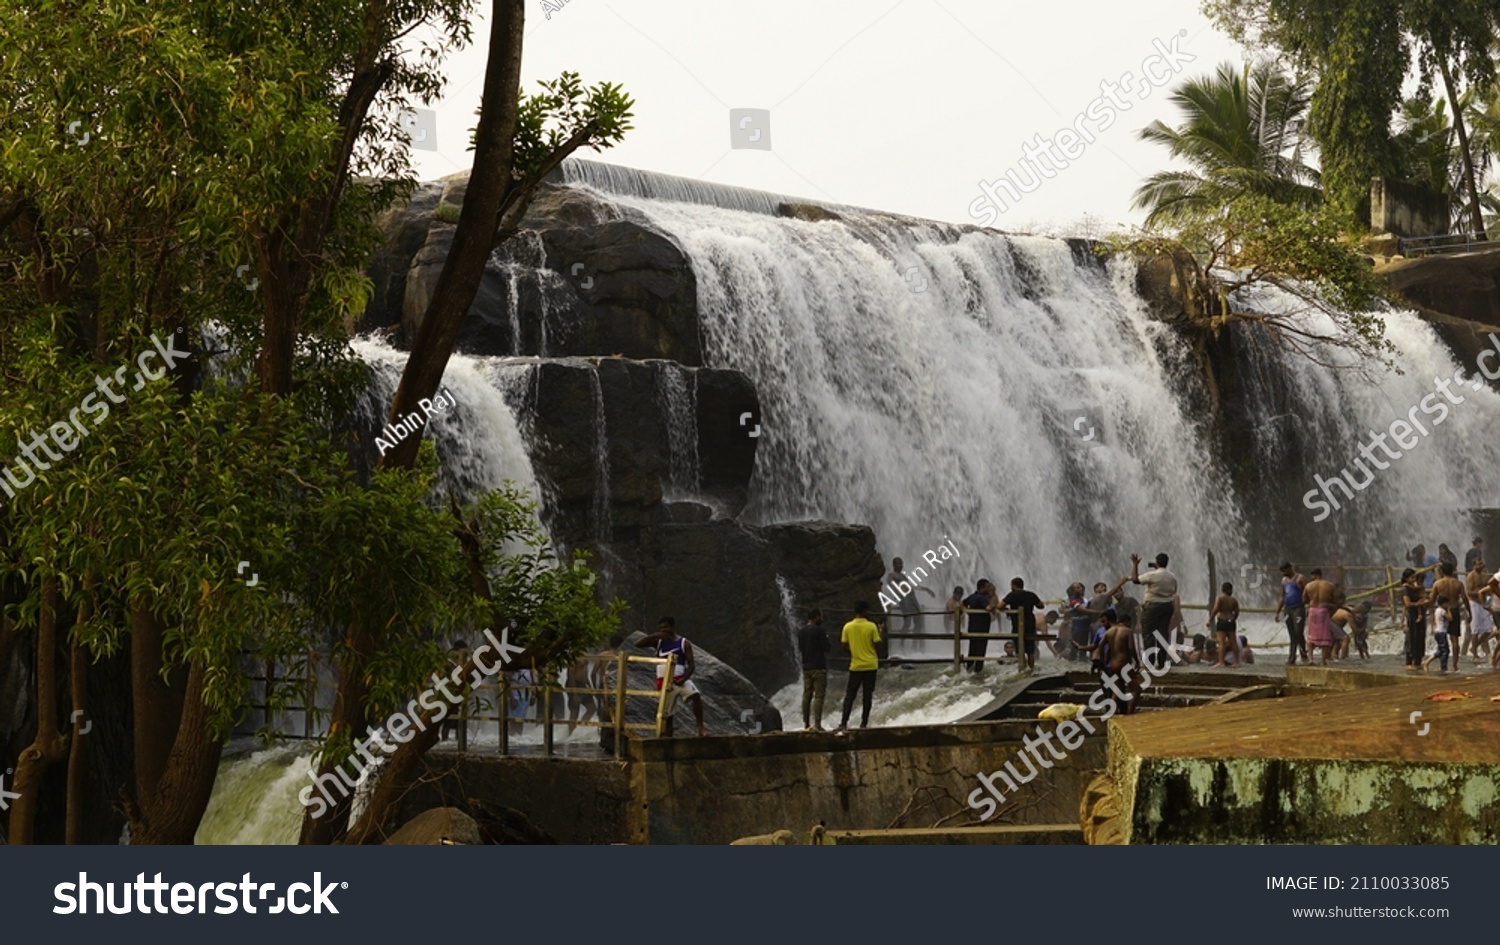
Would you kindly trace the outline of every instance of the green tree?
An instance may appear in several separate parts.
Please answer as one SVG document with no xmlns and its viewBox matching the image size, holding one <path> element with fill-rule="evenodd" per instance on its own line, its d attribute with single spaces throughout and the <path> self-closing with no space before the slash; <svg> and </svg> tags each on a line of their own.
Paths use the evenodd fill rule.
<svg viewBox="0 0 1500 945">
<path fill-rule="evenodd" d="M 416 693 L 445 657 L 429 641 L 449 628 L 512 625 L 518 597 L 493 594 L 488 575 L 511 573 L 538 597 L 517 626 L 528 657 L 543 662 L 596 639 L 610 620 L 575 561 L 557 562 L 514 522 L 515 495 L 495 497 L 473 509 L 441 508 L 432 492 L 434 458 L 416 456 L 363 482 L 353 475 L 345 420 L 368 375 L 349 350 L 348 333 L 371 291 L 362 269 L 378 238 L 373 216 L 413 187 L 399 112 L 440 92 L 442 55 L 467 43 L 473 0 L 311 0 L 299 4 L 181 0 L 112 6 L 66 1 L 0 4 L 0 307 L 0 437 L 47 435 L 123 364 L 126 377 L 153 334 L 193 353 L 158 381 L 115 380 L 120 401 L 59 461 L 25 466 L 0 510 L 0 664 L 24 636 L 35 639 L 37 729 L 17 768 L 29 789 L 7 823 L 12 841 L 38 837 L 38 787 L 52 765 L 68 760 L 67 834 L 77 839 L 85 741 L 65 740 L 62 721 L 82 705 L 90 660 L 125 653 L 132 672 L 128 704 L 92 707 L 132 718 L 130 743 L 106 748 L 106 755 L 134 759 L 122 801 L 135 843 L 190 843 L 211 790 L 225 733 L 248 699 L 244 655 L 291 665 L 330 642 L 340 673 L 330 757 L 352 730 L 384 718 L 398 688 Z M 630 100 L 607 84 L 588 90 L 567 75 L 532 100 L 487 85 L 476 159 L 504 147 L 527 158 L 503 163 L 506 212 L 518 217 L 532 191 L 516 191 L 515 170 L 545 167 L 563 147 L 604 146 L 628 128 Z M 497 3 L 491 51 L 519 69 L 520 3 Z M 514 541 L 541 563 L 527 571 L 495 557 Z M 449 303 L 482 264 L 448 276 L 439 294 Z M 262 586 L 248 589 L 235 575 L 238 560 L 252 561 Z M 361 837 L 375 836 L 390 807 L 368 813 Z M 427 28 L 437 38 L 411 48 Z M 307 839 L 337 839 L 319 827 Z"/>
<path fill-rule="evenodd" d="M 1356 209 L 1362 206 L 1372 177 L 1397 175 L 1400 158 L 1392 138 L 1391 121 L 1401 104 L 1403 83 L 1414 67 L 1425 86 L 1440 79 L 1448 101 L 1464 169 L 1464 185 L 1470 207 L 1479 206 L 1476 164 L 1459 107 L 1460 84 L 1483 85 L 1494 80 L 1494 68 L 1489 52 L 1500 23 L 1500 7 L 1488 0 L 1204 0 L 1204 11 L 1216 24 L 1248 45 L 1275 49 L 1316 74 L 1318 82 L 1310 102 L 1310 131 L 1318 142 L 1324 183 L 1329 201 L 1354 225 Z M 1481 221 L 1471 214 L 1476 229 Z"/>
<path fill-rule="evenodd" d="M 1324 354 L 1332 346 L 1352 350 L 1364 360 L 1390 364 L 1391 344 L 1385 339 L 1382 315 L 1386 289 L 1358 247 L 1344 237 L 1339 219 L 1327 205 L 1310 208 L 1293 207 L 1257 193 L 1236 196 L 1213 212 L 1188 216 L 1167 235 L 1156 231 L 1117 236 L 1106 244 L 1106 252 L 1127 253 L 1139 261 L 1165 256 L 1177 261 L 1186 250 L 1197 272 L 1187 281 L 1189 309 L 1204 314 L 1207 328 L 1216 332 L 1230 323 L 1250 323 L 1264 328 L 1274 342 L 1322 366 L 1338 366 Z M 1255 290 L 1269 285 L 1281 290 L 1281 298 L 1265 298 Z"/>
<path fill-rule="evenodd" d="M 1303 160 L 1307 142 L 1302 128 L 1308 100 L 1308 84 L 1287 75 L 1270 60 L 1238 67 L 1224 62 L 1212 76 L 1188 79 L 1175 89 L 1170 100 L 1184 112 L 1183 122 L 1174 129 L 1157 120 L 1140 132 L 1141 139 L 1167 147 L 1173 157 L 1192 165 L 1192 171 L 1163 171 L 1151 176 L 1136 192 L 1134 207 L 1149 209 L 1147 227 L 1218 211 L 1226 202 L 1244 194 L 1258 194 L 1291 206 L 1312 207 L 1321 202 L 1316 170 Z"/>
</svg>

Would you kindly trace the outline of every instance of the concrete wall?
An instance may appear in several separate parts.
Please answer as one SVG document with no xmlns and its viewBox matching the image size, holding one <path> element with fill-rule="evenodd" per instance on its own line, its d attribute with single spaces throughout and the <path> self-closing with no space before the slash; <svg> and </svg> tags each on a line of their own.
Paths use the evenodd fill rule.
<svg viewBox="0 0 1500 945">
<path fill-rule="evenodd" d="M 617 761 L 599 760 L 434 753 L 428 756 L 429 772 L 403 799 L 400 821 L 404 822 L 426 809 L 447 805 L 478 814 L 468 803 L 469 797 L 515 809 L 561 844 L 605 844 L 626 842 L 626 809 L 630 802 L 629 780 Z"/>
<path fill-rule="evenodd" d="M 1371 229 L 1377 233 L 1389 233 L 1403 237 L 1445 235 L 1450 229 L 1450 214 L 1448 198 L 1431 190 L 1385 178 L 1376 177 L 1371 182 Z"/>
<path fill-rule="evenodd" d="M 931 800 L 930 806 L 910 812 L 900 826 L 929 827 L 949 814 L 962 813 L 949 823 L 959 825 L 973 815 L 965 801 L 979 785 L 975 775 L 995 771 L 1022 749 L 1021 738 L 1048 722 L 1010 720 L 918 729 L 875 729 L 838 736 L 814 733 L 783 733 L 755 738 L 652 740 L 632 743 L 630 782 L 634 801 L 627 812 L 629 840 L 633 843 L 727 843 L 740 837 L 790 829 L 801 841 L 812 826 L 820 822 L 833 829 L 883 828 L 895 824 L 921 788 L 934 787 L 917 798 L 916 805 Z M 1091 737 L 1065 760 L 1021 788 L 1015 798 L 1020 808 L 992 819 L 1031 824 L 1077 824 L 1081 786 L 1103 762 L 1104 738 Z"/>
<path fill-rule="evenodd" d="M 1130 844 L 1271 843 L 1377 844 L 1498 844 L 1500 833 L 1500 766 L 1488 759 L 1449 763 L 1392 758 L 1364 760 L 1332 757 L 1272 758 L 1236 757 L 1226 753 L 1213 757 L 1144 757 L 1127 730 L 1113 728 L 1108 749 L 1108 771 L 1120 815 L 1111 841 Z"/>
<path fill-rule="evenodd" d="M 1500 844 L 1500 766 L 1472 764 L 1417 764 L 1387 761 L 1157 758 L 1138 763 L 1138 776 L 1127 789 L 1131 811 L 1129 843 L 1175 843 Z"/>
<path fill-rule="evenodd" d="M 453 806 L 479 816 L 467 799 L 513 808 L 560 843 L 725 844 L 742 837 L 789 829 L 804 843 L 809 829 L 822 821 L 831 830 L 865 830 L 891 827 L 927 828 L 952 815 L 943 825 L 958 827 L 978 817 L 966 804 L 980 773 L 995 772 L 1022 750 L 1022 738 L 1055 723 L 1030 720 L 1004 720 L 937 727 L 872 729 L 839 736 L 823 733 L 777 733 L 757 736 L 631 740 L 628 765 L 610 760 L 434 754 L 427 777 L 405 797 L 401 823 L 432 807 Z M 1105 740 L 1101 732 L 1023 786 L 987 824 L 1069 825 L 1066 838 L 1025 838 L 1014 842 L 1075 842 L 1081 787 L 1104 764 Z"/>
</svg>

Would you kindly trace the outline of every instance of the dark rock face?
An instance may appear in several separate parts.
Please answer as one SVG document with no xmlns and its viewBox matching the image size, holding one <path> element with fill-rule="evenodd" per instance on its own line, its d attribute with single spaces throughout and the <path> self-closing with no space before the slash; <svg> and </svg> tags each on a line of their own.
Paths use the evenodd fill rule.
<svg viewBox="0 0 1500 945">
<path fill-rule="evenodd" d="M 690 497 L 709 510 L 733 517 L 744 507 L 757 444 L 736 421 L 747 411 L 758 417 L 759 405 L 751 382 L 741 372 L 686 367 L 670 362 L 603 359 L 537 360 L 530 369 L 535 373 L 515 409 L 531 416 L 530 450 L 534 467 L 549 494 L 549 526 L 558 542 L 575 547 L 601 541 L 636 543 L 642 530 L 670 513 L 661 507 L 664 500 Z M 669 514 L 701 518 L 701 514 L 679 509 Z"/>
<path fill-rule="evenodd" d="M 816 522 L 749 527 L 730 521 L 720 520 L 694 524 L 662 524 L 643 534 L 639 550 L 640 585 L 627 621 L 636 620 L 642 629 L 652 630 L 663 613 L 676 617 L 680 634 L 727 659 L 763 691 L 772 692 L 800 678 L 800 666 L 793 634 L 806 609 L 816 606 L 831 610 L 849 610 L 856 597 L 875 598 L 883 571 L 871 528 Z M 796 613 L 787 619 L 778 578 L 795 601 Z"/>
<path fill-rule="evenodd" d="M 462 810 L 451 807 L 428 809 L 410 820 L 384 841 L 384 845 L 443 845 L 447 844 L 476 845 L 484 843 L 477 822 Z"/>
<path fill-rule="evenodd" d="M 799 611 L 814 605 L 846 611 L 859 595 L 874 599 L 882 572 L 873 532 L 866 527 L 813 523 L 753 527 L 733 520 L 745 506 L 758 440 L 759 405 L 752 385 L 740 372 L 684 367 L 671 362 L 580 358 L 532 361 L 530 382 L 518 386 L 516 410 L 531 417 L 529 451 L 547 497 L 547 522 L 555 540 L 566 548 L 586 548 L 603 577 L 602 589 L 631 603 L 624 623 L 629 630 L 653 630 L 662 613 L 678 617 L 685 636 L 719 654 L 761 688 L 770 691 L 796 679 L 799 670 L 777 578 L 781 576 Z"/>
<path fill-rule="evenodd" d="M 376 219 L 384 238 L 367 271 L 374 283 L 374 293 L 358 328 L 362 332 L 399 326 L 411 262 L 426 241 L 432 217 L 444 190 L 442 182 L 427 182 L 419 185 L 408 202 L 388 209 Z"/>
<path fill-rule="evenodd" d="M 639 359 L 668 358 L 690 366 L 702 363 L 696 304 L 696 286 L 691 267 L 674 240 L 639 219 L 626 219 L 619 208 L 576 188 L 544 184 L 530 208 L 519 233 L 492 256 L 458 339 L 458 350 L 474 355 L 619 356 Z M 422 185 L 407 204 L 387 210 L 380 222 L 387 240 L 370 268 L 377 290 L 358 328 L 359 332 L 400 325 L 397 343 L 409 343 L 421 321 L 452 242 L 468 176 L 457 175 L 440 182 Z"/>
<path fill-rule="evenodd" d="M 1138 264 L 1136 279 L 1136 290 L 1159 319 L 1186 327 L 1200 327 L 1205 314 L 1202 308 L 1202 300 L 1207 297 L 1203 272 L 1196 261 L 1186 249 L 1179 247 L 1174 252 L 1158 254 Z"/>
<path fill-rule="evenodd" d="M 846 611 L 857 597 L 875 598 L 883 568 L 868 527 L 808 523 L 758 528 L 733 521 L 746 506 L 762 421 L 758 394 L 746 375 L 702 366 L 695 277 L 679 244 L 626 207 L 576 187 L 550 182 L 539 191 L 518 234 L 493 255 L 460 334 L 457 349 L 468 354 L 536 357 L 510 367 L 530 373 L 507 394 L 525 430 L 533 465 L 544 492 L 546 523 L 560 548 L 589 550 L 603 592 L 629 602 L 625 628 L 653 630 L 663 612 L 677 615 L 686 635 L 746 674 L 749 690 L 778 688 L 798 678 L 798 664 L 782 587 L 800 611 L 814 605 Z M 415 336 L 452 243 L 468 177 L 461 174 L 418 188 L 411 200 L 380 218 L 387 242 L 370 268 L 376 290 L 359 330 L 389 329 L 397 346 Z M 839 220 L 838 213 L 809 205 L 786 204 L 781 213 L 811 220 Z"/>
</svg>

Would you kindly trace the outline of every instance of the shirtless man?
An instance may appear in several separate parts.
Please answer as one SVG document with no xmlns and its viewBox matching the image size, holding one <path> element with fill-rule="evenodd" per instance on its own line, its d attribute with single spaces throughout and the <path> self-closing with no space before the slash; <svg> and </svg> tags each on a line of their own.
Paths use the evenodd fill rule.
<svg viewBox="0 0 1500 945">
<path fill-rule="evenodd" d="M 963 586 L 954 586 L 952 595 L 944 604 L 944 614 L 943 618 L 945 635 L 951 635 L 962 628 L 964 606 L 963 602 L 965 595 Z"/>
<path fill-rule="evenodd" d="M 1336 592 L 1333 584 L 1322 577 L 1321 569 L 1313 568 L 1310 573 L 1311 579 L 1303 589 L 1303 600 L 1307 612 L 1306 640 L 1309 648 L 1322 650 L 1320 665 L 1327 666 L 1329 656 L 1334 644 L 1331 615 Z"/>
<path fill-rule="evenodd" d="M 1341 658 L 1347 658 L 1349 644 L 1352 639 L 1360 656 L 1368 661 L 1369 655 L 1366 633 L 1366 621 L 1371 606 L 1367 601 L 1353 607 L 1341 606 L 1335 610 L 1331 619 L 1336 627 L 1345 634 L 1340 642 Z"/>
<path fill-rule="evenodd" d="M 1131 617 L 1118 614 L 1118 619 L 1106 633 L 1104 642 L 1107 649 L 1107 659 L 1103 676 L 1108 677 L 1107 684 L 1114 695 L 1120 714 L 1133 714 L 1135 707 L 1135 698 L 1140 688 L 1141 676 L 1145 669 L 1140 665 L 1134 629 L 1131 625 Z M 1123 693 L 1114 681 L 1121 680 L 1124 684 Z"/>
<path fill-rule="evenodd" d="M 1207 624 L 1214 632 L 1217 643 L 1217 660 L 1213 665 L 1219 668 L 1226 668 L 1225 658 L 1231 651 L 1235 655 L 1237 665 L 1240 661 L 1240 650 L 1237 632 L 1237 621 L 1239 614 L 1239 603 L 1233 595 L 1233 584 L 1226 582 L 1221 585 L 1221 592 L 1213 602 Z"/>
<path fill-rule="evenodd" d="M 601 688 L 600 675 L 601 663 L 590 654 L 582 654 L 567 670 L 566 689 L 597 690 Z M 568 734 L 572 734 L 581 722 L 585 724 L 598 716 L 598 698 L 596 692 L 571 692 L 567 694 Z"/>
<path fill-rule="evenodd" d="M 1455 566 L 1453 561 L 1442 561 L 1439 567 L 1440 575 L 1432 586 L 1432 597 L 1447 597 L 1449 617 L 1447 628 L 1449 639 L 1449 646 L 1453 659 L 1453 670 L 1457 671 L 1460 652 L 1460 640 L 1464 623 L 1463 618 L 1469 614 L 1469 600 L 1464 583 L 1455 577 Z"/>
</svg>

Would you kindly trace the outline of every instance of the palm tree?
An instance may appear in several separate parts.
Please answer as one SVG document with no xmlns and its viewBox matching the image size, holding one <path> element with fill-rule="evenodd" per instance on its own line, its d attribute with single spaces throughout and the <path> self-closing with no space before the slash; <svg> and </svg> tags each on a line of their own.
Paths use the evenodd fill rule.
<svg viewBox="0 0 1500 945">
<path fill-rule="evenodd" d="M 1449 197 L 1451 208 L 1450 232 L 1471 230 L 1475 215 L 1469 187 L 1471 172 L 1482 213 L 1494 214 L 1496 195 L 1485 188 L 1494 147 L 1500 140 L 1500 101 L 1479 99 L 1471 87 L 1459 96 L 1459 105 L 1466 117 L 1466 142 L 1470 161 L 1465 161 L 1464 150 L 1456 136 L 1457 126 L 1449 120 L 1446 100 L 1429 96 L 1409 98 L 1403 104 L 1397 120 L 1398 132 L 1394 136 L 1402 179 Z"/>
<path fill-rule="evenodd" d="M 1303 160 L 1310 144 L 1303 125 L 1310 95 L 1310 82 L 1284 73 L 1273 61 L 1263 60 L 1240 67 L 1228 62 L 1221 64 L 1213 75 L 1189 79 L 1173 92 L 1171 99 L 1185 113 L 1185 121 L 1175 129 L 1157 121 L 1140 131 L 1139 138 L 1166 146 L 1173 156 L 1193 165 L 1193 171 L 1162 171 L 1151 176 L 1136 192 L 1133 208 L 1149 208 L 1147 227 L 1215 213 L 1235 197 L 1254 193 L 1291 206 L 1313 207 L 1323 201 L 1316 170 Z"/>
</svg>

